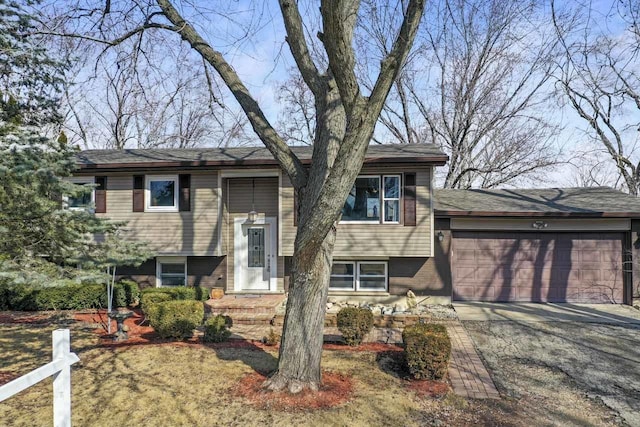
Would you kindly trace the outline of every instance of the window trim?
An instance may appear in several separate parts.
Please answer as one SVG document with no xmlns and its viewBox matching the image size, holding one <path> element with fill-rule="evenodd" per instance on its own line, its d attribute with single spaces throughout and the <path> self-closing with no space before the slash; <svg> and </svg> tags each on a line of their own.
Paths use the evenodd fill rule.
<svg viewBox="0 0 640 427">
<path fill-rule="evenodd" d="M 357 278 L 356 283 L 356 291 L 363 292 L 388 292 L 388 261 L 358 261 L 357 264 L 357 269 L 356 274 Z M 366 288 L 362 289 L 360 286 L 361 279 L 360 270 L 360 266 L 364 264 L 384 265 L 384 288 L 380 289 L 376 289 Z M 364 277 L 373 277 L 378 278 L 383 276 L 377 275 L 364 275 Z"/>
<path fill-rule="evenodd" d="M 163 287 L 162 282 L 162 269 L 161 271 L 162 264 L 176 264 L 183 263 L 184 267 L 184 277 L 185 287 L 188 286 L 187 261 L 187 257 L 183 256 L 163 256 L 161 257 L 156 257 L 156 276 L 155 283 L 156 287 Z"/>
<path fill-rule="evenodd" d="M 145 212 L 179 212 L 179 184 L 178 175 L 145 175 Z M 174 202 L 173 206 L 151 206 L 151 195 L 150 186 L 152 181 L 173 181 L 174 185 Z"/>
<path fill-rule="evenodd" d="M 396 174 L 374 174 L 358 175 L 355 179 L 364 178 L 377 178 L 379 183 L 378 191 L 379 191 L 380 212 L 378 221 L 350 220 L 346 220 L 341 217 L 339 223 L 340 224 L 360 224 L 379 225 L 383 224 L 394 225 L 401 225 L 403 216 L 403 173 L 398 173 Z M 399 199 L 389 199 L 384 197 L 384 177 L 397 177 L 399 180 Z M 399 221 L 385 221 L 384 202 L 386 200 L 398 200 L 399 208 Z"/>
<path fill-rule="evenodd" d="M 339 264 L 349 264 L 353 266 L 354 275 L 334 274 L 330 274 L 329 290 L 332 291 L 352 292 L 356 290 L 357 267 L 357 263 L 358 262 L 354 261 L 334 260 L 332 264 L 338 263 Z M 340 288 L 331 288 L 331 278 L 333 277 L 347 278 L 352 277 L 352 286 L 350 289 Z"/>
<path fill-rule="evenodd" d="M 91 198 L 90 205 L 85 207 L 73 207 L 69 206 L 69 195 L 63 195 L 62 197 L 63 205 L 65 209 L 75 211 L 84 211 L 86 210 L 92 212 L 95 210 L 95 193 L 96 189 L 95 184 L 95 176 L 76 176 L 67 178 L 68 181 L 74 184 L 79 185 L 84 185 L 89 184 L 94 185 L 90 194 Z"/>
<path fill-rule="evenodd" d="M 345 220 L 341 217 L 339 224 L 345 223 L 346 224 L 380 224 L 380 220 L 381 216 L 377 221 L 370 220 L 372 221 L 360 220 Z M 377 175 L 358 175 L 355 179 L 363 179 L 378 178 L 378 191 L 379 195 L 378 200 L 381 201 L 381 196 L 380 196 L 382 181 L 381 175 Z M 355 180 L 353 184 L 355 186 Z M 346 204 L 346 199 L 345 202 Z"/>
<path fill-rule="evenodd" d="M 402 189 L 402 174 L 390 174 L 388 175 L 382 175 L 381 180 L 381 196 L 382 200 L 381 207 L 382 211 L 381 220 L 383 224 L 400 224 L 402 216 L 402 200 L 403 196 Z M 393 178 L 398 178 L 398 198 L 389 198 L 385 197 L 385 190 L 384 181 L 386 177 Z M 395 201 L 396 199 L 398 202 L 398 221 L 385 221 L 386 213 L 386 201 Z"/>
<path fill-rule="evenodd" d="M 331 287 L 331 281 L 329 284 L 329 291 L 336 292 L 355 292 L 364 293 L 368 292 L 377 293 L 387 293 L 389 285 L 388 272 L 388 261 L 368 261 L 364 260 L 360 261 L 348 260 L 334 260 L 333 263 L 350 264 L 354 266 L 353 282 L 353 286 L 351 289 L 339 288 L 335 288 Z M 361 264 L 371 264 L 384 265 L 384 288 L 377 289 L 367 288 L 360 288 L 360 268 Z M 349 275 L 338 275 L 330 274 L 330 281 L 332 277 L 352 277 Z M 362 277 L 383 277 L 379 275 L 365 275 Z"/>
</svg>

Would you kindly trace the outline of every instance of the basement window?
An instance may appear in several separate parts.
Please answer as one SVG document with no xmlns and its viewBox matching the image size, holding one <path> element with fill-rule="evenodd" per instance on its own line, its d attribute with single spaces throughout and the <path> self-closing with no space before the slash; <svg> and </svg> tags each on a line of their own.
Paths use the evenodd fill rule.
<svg viewBox="0 0 640 427">
<path fill-rule="evenodd" d="M 387 289 L 387 262 L 379 261 L 334 261 L 330 279 L 330 291 L 352 291 L 375 292 L 385 292 Z"/>
<path fill-rule="evenodd" d="M 187 266 L 186 257 L 158 257 L 156 260 L 156 287 L 167 287 L 186 286 L 187 282 Z"/>
</svg>

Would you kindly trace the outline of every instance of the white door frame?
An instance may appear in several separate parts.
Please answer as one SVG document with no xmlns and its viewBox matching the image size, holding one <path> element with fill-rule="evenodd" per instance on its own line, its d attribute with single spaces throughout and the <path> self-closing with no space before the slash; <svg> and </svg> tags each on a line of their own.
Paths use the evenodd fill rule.
<svg viewBox="0 0 640 427">
<path fill-rule="evenodd" d="M 268 251 L 267 261 L 269 270 L 269 285 L 268 289 L 262 292 L 277 292 L 277 229 L 276 231 L 277 219 L 274 217 L 263 217 L 257 218 L 255 222 L 250 222 L 246 218 L 234 218 L 234 291 L 239 292 L 259 292 L 255 290 L 244 289 L 242 285 L 246 279 L 245 274 L 238 256 L 246 247 L 244 237 L 242 231 L 242 226 L 261 225 L 268 225 L 268 236 L 269 242 L 265 247 Z"/>
</svg>

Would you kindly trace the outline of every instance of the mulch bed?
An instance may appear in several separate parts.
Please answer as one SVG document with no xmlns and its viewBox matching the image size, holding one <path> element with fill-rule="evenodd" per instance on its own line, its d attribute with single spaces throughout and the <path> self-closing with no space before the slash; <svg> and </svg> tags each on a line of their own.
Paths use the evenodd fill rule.
<svg viewBox="0 0 640 427">
<path fill-rule="evenodd" d="M 258 373 L 249 374 L 242 378 L 233 390 L 236 395 L 245 398 L 252 406 L 262 409 L 274 409 L 280 411 L 301 411 L 333 408 L 349 401 L 353 393 L 353 382 L 350 377 L 333 372 L 325 371 L 322 376 L 322 384 L 319 391 L 313 392 L 306 390 L 294 395 L 287 391 L 277 392 L 267 391 L 262 387 L 267 377 Z"/>
<path fill-rule="evenodd" d="M 406 387 L 410 390 L 416 393 L 419 397 L 423 398 L 428 397 L 432 397 L 437 398 L 445 396 L 448 392 L 450 388 L 449 384 L 444 381 L 422 380 L 413 380 L 406 382 Z"/>
<path fill-rule="evenodd" d="M 21 376 L 17 373 L 13 371 L 4 371 L 0 370 L 0 385 L 3 385 Z"/>
</svg>

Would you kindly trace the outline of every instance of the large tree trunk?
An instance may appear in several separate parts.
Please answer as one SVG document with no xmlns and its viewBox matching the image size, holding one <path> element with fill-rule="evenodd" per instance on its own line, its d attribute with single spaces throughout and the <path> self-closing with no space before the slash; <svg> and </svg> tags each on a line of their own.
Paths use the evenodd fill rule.
<svg viewBox="0 0 640 427">
<path fill-rule="evenodd" d="M 321 382 L 321 361 L 325 312 L 333 249 L 336 234 L 334 228 L 322 242 L 319 248 L 308 247 L 301 250 L 296 250 L 293 260 L 291 279 L 289 286 L 284 328 L 279 354 L 278 369 L 265 384 L 266 388 L 276 391 L 286 389 L 292 393 L 297 393 L 305 389 L 318 390 Z"/>
</svg>

